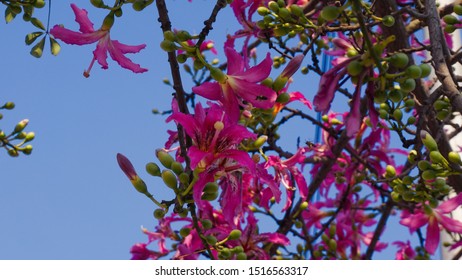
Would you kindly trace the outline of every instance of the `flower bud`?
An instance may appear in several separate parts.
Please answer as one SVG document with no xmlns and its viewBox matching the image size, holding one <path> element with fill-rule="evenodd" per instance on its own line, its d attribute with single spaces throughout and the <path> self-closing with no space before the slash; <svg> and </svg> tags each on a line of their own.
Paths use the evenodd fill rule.
<svg viewBox="0 0 462 280">
<path fill-rule="evenodd" d="M 459 23 L 459 22 L 458 18 L 453 15 L 449 14 L 443 17 L 443 21 L 447 24 L 454 25 Z"/>
<path fill-rule="evenodd" d="M 181 228 L 179 232 L 180 236 L 184 238 L 190 234 L 191 230 L 191 228 L 190 228 L 185 227 Z"/>
<path fill-rule="evenodd" d="M 13 133 L 14 134 L 18 133 L 24 130 L 24 128 L 28 125 L 29 121 L 28 119 L 25 119 L 21 121 L 15 126 Z"/>
<path fill-rule="evenodd" d="M 296 16 L 299 17 L 303 17 L 304 15 L 303 9 L 299 6 L 295 4 L 292 4 L 289 8 L 292 13 Z"/>
<path fill-rule="evenodd" d="M 430 159 L 432 163 L 436 163 L 439 164 L 444 162 L 445 161 L 446 161 L 442 154 L 438 151 L 431 151 L 429 155 Z"/>
<path fill-rule="evenodd" d="M 111 29 L 114 23 L 114 13 L 111 12 L 104 18 L 103 23 L 101 27 L 101 30 L 105 30 L 106 31 Z"/>
<path fill-rule="evenodd" d="M 160 169 L 158 165 L 152 162 L 150 162 L 146 164 L 146 169 L 147 173 L 153 176 L 157 176 L 159 177 L 161 176 L 161 172 Z"/>
<path fill-rule="evenodd" d="M 24 147 L 23 150 L 22 150 L 25 155 L 30 155 L 32 153 L 33 147 L 32 145 L 28 145 Z"/>
<path fill-rule="evenodd" d="M 162 149 L 158 149 L 157 151 L 156 149 L 156 156 L 159 160 L 163 166 L 170 169 L 174 159 L 172 156 Z"/>
<path fill-rule="evenodd" d="M 203 191 L 205 193 L 215 193 L 217 192 L 219 188 L 217 183 L 213 182 L 210 182 L 206 184 Z"/>
<path fill-rule="evenodd" d="M 175 43 L 169 40 L 163 40 L 160 44 L 160 46 L 163 50 L 167 52 L 171 52 L 176 50 L 176 46 Z"/>
<path fill-rule="evenodd" d="M 386 168 L 385 177 L 388 178 L 392 178 L 396 176 L 396 172 L 395 168 L 391 165 L 387 165 Z"/>
<path fill-rule="evenodd" d="M 105 5 L 103 1 L 104 0 L 90 0 L 91 4 L 95 7 L 100 8 L 104 7 Z"/>
<path fill-rule="evenodd" d="M 212 236 L 213 235 L 209 235 L 205 237 L 206 240 L 209 245 L 214 246 L 216 245 L 217 241 L 216 237 Z"/>
<path fill-rule="evenodd" d="M 207 230 L 212 228 L 213 226 L 213 225 L 212 221 L 207 219 L 203 219 L 201 222 L 203 229 Z"/>
<path fill-rule="evenodd" d="M 216 193 L 204 193 L 201 195 L 201 199 L 203 200 L 210 201 L 214 201 L 218 196 L 218 192 L 214 192 Z"/>
<path fill-rule="evenodd" d="M 462 163 L 461 161 L 461 157 L 460 157 L 459 153 L 452 151 L 448 153 L 448 157 L 449 161 L 453 163 L 460 164 Z"/>
<path fill-rule="evenodd" d="M 162 170 L 161 176 L 166 186 L 174 190 L 178 189 L 177 188 L 178 182 L 177 178 L 173 172 L 169 170 L 164 170 L 163 172 Z"/>
<path fill-rule="evenodd" d="M 189 174 L 182 172 L 184 173 L 181 173 L 178 177 L 180 182 L 184 185 L 188 185 L 190 180 L 190 178 Z"/>
<path fill-rule="evenodd" d="M 264 16 L 269 14 L 271 12 L 268 9 L 268 8 L 261 6 L 263 7 L 259 7 L 257 10 L 257 12 L 260 16 Z"/>
<path fill-rule="evenodd" d="M 268 4 L 268 8 L 272 11 L 276 13 L 279 11 L 279 5 L 274 1 L 270 1 Z"/>
<path fill-rule="evenodd" d="M 178 40 L 183 42 L 186 41 L 190 40 L 192 37 L 189 32 L 184 30 L 179 30 L 181 31 L 176 32 L 176 36 L 178 39 Z"/>
<path fill-rule="evenodd" d="M 429 170 L 431 169 L 423 171 L 421 176 L 422 176 L 423 179 L 428 181 L 432 180 L 436 178 L 436 174 L 434 170 Z"/>
<path fill-rule="evenodd" d="M 243 252 L 241 252 L 236 255 L 236 260 L 247 260 L 247 255 Z"/>
<path fill-rule="evenodd" d="M 337 249 L 337 243 L 335 239 L 330 239 L 328 243 L 328 247 L 331 251 L 335 252 Z"/>
<path fill-rule="evenodd" d="M 236 240 L 240 239 L 240 238 L 242 234 L 241 230 L 235 229 L 231 231 L 228 237 L 228 240 Z"/>
<path fill-rule="evenodd" d="M 211 77 L 218 82 L 218 83 L 223 84 L 227 81 L 227 75 L 222 72 L 219 68 L 214 67 L 210 67 L 209 69 Z"/>
<path fill-rule="evenodd" d="M 438 146 L 435 140 L 427 131 L 423 130 L 421 130 L 420 133 L 420 135 L 422 142 L 426 147 L 429 151 L 438 151 Z"/>
<path fill-rule="evenodd" d="M 171 170 L 177 175 L 181 175 L 179 174 L 183 173 L 184 169 L 181 163 L 176 161 L 174 161 L 171 165 Z"/>
<path fill-rule="evenodd" d="M 339 16 L 341 11 L 340 10 L 338 7 L 334 6 L 325 6 L 321 11 L 320 16 L 327 21 L 331 21 L 335 20 Z"/>
<path fill-rule="evenodd" d="M 143 194 L 148 194 L 148 192 L 147 187 L 144 181 L 138 176 L 137 176 L 133 179 L 135 180 L 131 180 L 132 185 L 134 186 L 137 191 Z"/>
<path fill-rule="evenodd" d="M 155 218 L 159 220 L 163 218 L 164 218 L 165 214 L 166 214 L 164 210 L 162 209 L 156 209 L 153 214 Z"/>
<path fill-rule="evenodd" d="M 2 107 L 3 109 L 10 110 L 14 109 L 15 105 L 15 103 L 11 102 L 6 102 Z"/>
<path fill-rule="evenodd" d="M 431 164 L 430 162 L 425 160 L 422 160 L 418 162 L 418 167 L 421 171 L 425 171 L 426 170 L 431 169 Z"/>
</svg>

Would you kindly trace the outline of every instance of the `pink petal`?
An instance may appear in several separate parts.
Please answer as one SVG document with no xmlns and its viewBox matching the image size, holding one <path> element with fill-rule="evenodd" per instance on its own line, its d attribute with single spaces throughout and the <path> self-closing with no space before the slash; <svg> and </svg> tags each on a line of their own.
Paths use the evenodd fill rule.
<svg viewBox="0 0 462 280">
<path fill-rule="evenodd" d="M 451 232 L 462 233 L 462 223 L 459 221 L 451 218 L 444 215 L 439 215 L 436 211 L 435 216 L 436 216 L 439 223 L 446 229 Z"/>
<path fill-rule="evenodd" d="M 54 36 L 57 39 L 59 39 L 68 44 L 82 45 L 89 44 L 96 42 L 106 35 L 108 33 L 104 31 L 98 31 L 90 33 L 83 33 L 72 31 L 56 24 L 50 31 L 50 34 Z"/>
<path fill-rule="evenodd" d="M 121 49 L 117 48 L 121 44 L 116 41 L 110 41 L 108 44 L 108 50 L 110 55 L 113 60 L 117 62 L 120 66 L 126 69 L 128 69 L 134 72 L 135 73 L 142 73 L 147 71 L 147 69 L 143 68 L 138 64 L 133 63 L 130 59 L 125 56 Z M 122 45 L 124 51 L 127 51 L 127 48 L 123 47 L 127 45 Z M 140 47 L 141 46 L 136 46 L 132 49 L 136 49 Z"/>
<path fill-rule="evenodd" d="M 434 254 L 434 253 L 438 247 L 440 238 L 440 231 L 435 217 L 430 217 L 429 223 L 427 229 L 426 239 L 425 244 L 425 248 L 429 254 Z"/>
<path fill-rule="evenodd" d="M 265 59 L 257 65 L 247 70 L 244 74 L 238 76 L 244 77 L 243 78 L 247 81 L 252 83 L 256 83 L 261 81 L 265 79 L 269 76 L 270 73 L 272 68 L 273 62 L 269 53 L 268 53 Z"/>
<path fill-rule="evenodd" d="M 78 8 L 75 4 L 71 4 L 71 8 L 73 9 L 75 16 L 76 16 L 75 21 L 79 24 L 80 28 L 79 30 L 83 33 L 89 33 L 94 32 L 93 23 L 89 20 L 88 16 L 88 12 L 84 9 L 82 9 Z"/>
<path fill-rule="evenodd" d="M 201 96 L 210 100 L 221 100 L 222 98 L 222 91 L 221 87 L 218 83 L 214 82 L 206 82 L 198 86 L 192 88 L 192 91 L 197 94 Z"/>
<path fill-rule="evenodd" d="M 102 67 L 103 69 L 107 69 L 108 68 L 107 57 L 107 52 L 108 48 L 107 44 L 108 38 L 105 38 L 105 40 L 100 40 L 98 43 L 96 48 L 93 52 L 95 58 Z"/>
<path fill-rule="evenodd" d="M 441 203 L 437 208 L 439 212 L 444 213 L 448 213 L 454 210 L 461 205 L 462 205 L 462 193 L 459 193 L 458 195 L 448 200 Z"/>
<path fill-rule="evenodd" d="M 231 48 L 226 47 L 228 48 L 225 48 L 225 54 L 227 58 L 228 66 L 228 75 L 230 75 L 239 74 L 243 72 L 244 68 L 244 61 L 242 57 L 238 52 Z"/>
<path fill-rule="evenodd" d="M 356 88 L 351 106 L 351 110 L 347 117 L 346 118 L 346 124 L 347 136 L 350 137 L 356 135 L 360 128 L 361 122 L 360 103 L 361 99 L 360 94 L 361 86 L 359 85 L 363 82 L 361 80 L 356 87 Z"/>
<path fill-rule="evenodd" d="M 113 46 L 119 50 L 120 52 L 124 54 L 129 53 L 137 53 L 146 47 L 146 44 L 136 45 L 135 46 L 123 44 L 116 40 L 112 40 L 111 43 L 112 41 Z"/>
<path fill-rule="evenodd" d="M 228 80 L 231 87 L 236 95 L 249 102 L 254 106 L 258 108 L 264 109 L 268 109 L 273 107 L 277 96 L 276 92 L 266 86 L 249 82 L 248 81 L 230 77 Z"/>
<path fill-rule="evenodd" d="M 305 56 L 300 54 L 292 58 L 282 72 L 281 75 L 283 77 L 289 78 L 293 76 L 295 73 L 300 67 L 303 61 L 304 57 Z"/>
<path fill-rule="evenodd" d="M 417 213 L 419 214 L 411 214 L 405 218 L 402 218 L 400 222 L 400 224 L 401 224 L 410 228 L 411 231 L 415 231 L 417 229 L 421 227 L 427 223 L 429 219 L 426 215 L 422 213 Z"/>
<path fill-rule="evenodd" d="M 301 102 L 310 109 L 312 109 L 312 105 L 310 101 L 305 98 L 303 94 L 297 91 L 298 92 L 293 92 L 289 94 L 290 97 L 289 102 L 293 102 L 293 101 L 297 100 Z"/>
</svg>

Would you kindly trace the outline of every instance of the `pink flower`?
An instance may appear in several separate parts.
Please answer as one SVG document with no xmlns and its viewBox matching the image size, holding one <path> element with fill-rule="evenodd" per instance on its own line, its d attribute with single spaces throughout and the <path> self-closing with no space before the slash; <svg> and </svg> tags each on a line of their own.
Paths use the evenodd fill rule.
<svg viewBox="0 0 462 280">
<path fill-rule="evenodd" d="M 101 65 L 103 69 L 108 69 L 107 57 L 107 53 L 109 53 L 112 59 L 118 63 L 122 67 L 137 73 L 147 72 L 147 69 L 141 68 L 139 64 L 134 63 L 123 54 L 129 53 L 137 53 L 146 46 L 145 44 L 134 46 L 125 45 L 116 40 L 110 40 L 110 29 L 112 24 L 107 24 L 103 23 L 102 27 L 98 30 L 94 30 L 93 23 L 89 20 L 87 11 L 84 9 L 80 9 L 74 4 L 70 4 L 76 16 L 75 20 L 80 26 L 79 32 L 72 31 L 56 24 L 50 31 L 50 34 L 68 44 L 84 45 L 98 42 L 95 51 L 93 51 L 93 58 L 88 69 L 84 71 L 84 76 L 88 77 L 95 60 Z"/>
<path fill-rule="evenodd" d="M 409 227 L 410 231 L 412 232 L 421 227 L 427 224 L 427 230 L 425 244 L 425 248 L 431 255 L 435 252 L 438 246 L 440 239 L 440 225 L 448 231 L 456 233 L 462 233 L 462 223 L 447 216 L 446 215 L 454 210 L 462 204 L 462 193 L 459 193 L 458 195 L 448 200 L 443 202 L 436 208 L 432 209 L 427 205 L 423 205 L 424 210 L 420 209 L 413 214 L 412 214 L 407 211 L 403 211 L 400 224 Z"/>
<path fill-rule="evenodd" d="M 394 245 L 396 245 L 399 249 L 396 253 L 396 260 L 410 260 L 415 258 L 416 254 L 409 241 L 406 242 L 406 243 L 399 241 L 393 242 L 393 244 Z"/>
<path fill-rule="evenodd" d="M 245 101 L 258 108 L 264 109 L 268 109 L 273 106 L 277 96 L 272 89 L 258 83 L 269 76 L 272 66 L 272 60 L 268 53 L 266 57 L 259 65 L 246 69 L 243 57 L 233 49 L 226 47 L 225 52 L 228 63 L 228 73 L 224 76 L 222 81 L 218 82 L 207 82 L 193 88 L 194 92 L 208 99 L 220 101 L 232 121 L 238 121 L 240 113 L 239 106 L 246 106 Z"/>
</svg>

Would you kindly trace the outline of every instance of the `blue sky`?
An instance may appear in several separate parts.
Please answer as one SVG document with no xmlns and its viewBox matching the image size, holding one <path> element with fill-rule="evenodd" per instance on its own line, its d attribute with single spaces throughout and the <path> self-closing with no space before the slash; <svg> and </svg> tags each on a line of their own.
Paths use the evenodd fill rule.
<svg viewBox="0 0 462 280">
<path fill-rule="evenodd" d="M 101 70 L 96 64 L 87 80 L 81 75 L 91 61 L 94 45 L 77 47 L 63 44 L 60 56 L 54 57 L 48 51 L 48 44 L 42 59 L 36 59 L 28 54 L 30 48 L 24 45 L 24 35 L 37 30 L 19 18 L 7 25 L 1 21 L 2 41 L 0 48 L 2 66 L 0 70 L 2 85 L 0 102 L 15 101 L 16 110 L 4 112 L 4 119 L 0 122 L 2 130 L 11 128 L 24 117 L 30 120 L 27 130 L 36 132 L 33 155 L 11 159 L 2 150 L 0 157 L 0 259 L 128 259 L 131 245 L 147 240 L 140 230 L 141 225 L 151 229 L 155 226 L 152 218 L 153 204 L 134 190 L 118 166 L 115 157 L 119 151 L 129 157 L 149 186 L 152 193 L 160 197 L 165 189 L 160 182 L 149 177 L 144 171 L 144 165 L 150 161 L 155 161 L 154 150 L 163 146 L 167 138 L 167 126 L 162 117 L 151 114 L 152 108 L 169 109 L 172 90 L 162 83 L 162 79 L 169 76 L 166 54 L 158 48 L 162 36 L 157 21 L 157 10 L 152 6 L 139 14 L 127 7 L 122 18 L 117 20 L 110 36 L 126 44 L 147 44 L 147 48 L 130 58 L 150 71 L 143 74 L 135 74 L 121 68 L 114 61 L 109 61 L 109 70 Z M 174 28 L 183 28 L 193 33 L 201 30 L 203 22 L 212 6 L 212 1 L 196 1 L 177 0 L 168 2 Z M 53 1 L 51 25 L 61 23 L 74 31 L 78 28 L 68 1 Z M 225 33 L 234 32 L 230 10 L 226 8 L 210 35 L 215 39 L 220 56 Z M 97 29 L 104 15 L 85 1 L 79 1 L 79 7 L 87 9 Z M 396 240 L 408 232 L 390 231 L 388 240 Z M 285 129 L 294 142 L 297 122 Z M 314 134 L 311 126 L 302 137 L 310 141 Z M 382 254 L 382 258 L 393 258 L 393 253 Z M 316 81 L 311 81 L 309 88 L 314 92 Z M 187 18 L 181 13 L 179 9 L 187 9 Z M 40 18 L 45 19 L 47 14 L 39 12 Z M 185 76 L 185 87 L 191 86 Z"/>
</svg>

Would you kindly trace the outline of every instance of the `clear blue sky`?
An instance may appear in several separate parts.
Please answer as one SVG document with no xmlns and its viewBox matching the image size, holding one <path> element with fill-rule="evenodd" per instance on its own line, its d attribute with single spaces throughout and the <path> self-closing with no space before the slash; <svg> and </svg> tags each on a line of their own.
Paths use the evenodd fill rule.
<svg viewBox="0 0 462 280">
<path fill-rule="evenodd" d="M 121 68 L 109 59 L 109 70 L 101 70 L 96 64 L 87 80 L 81 75 L 91 61 L 94 45 L 80 47 L 62 44 L 62 50 L 57 58 L 48 53 L 48 44 L 42 59 L 36 59 L 28 54 L 30 48 L 24 45 L 24 35 L 37 29 L 18 18 L 8 25 L 1 21 L 0 28 L 2 33 L 0 78 L 2 83 L 0 102 L 15 101 L 16 110 L 3 112 L 5 116 L 0 125 L 4 129 L 12 128 L 23 118 L 31 119 L 27 130 L 36 132 L 33 155 L 11 159 L 3 150 L 0 155 L 0 259 L 128 259 L 131 245 L 147 240 L 140 230 L 141 224 L 151 230 L 155 225 L 152 218 L 153 204 L 135 191 L 117 165 L 115 156 L 119 151 L 129 157 L 154 194 L 162 197 L 163 185 L 144 173 L 144 163 L 155 160 L 154 151 L 165 143 L 167 126 L 162 118 L 151 113 L 152 108 L 169 109 L 172 90 L 162 83 L 162 79 L 169 76 L 165 53 L 159 50 L 159 43 L 162 38 L 155 8 L 152 6 L 137 14 L 128 7 L 111 32 L 113 38 L 127 44 L 147 43 L 147 48 L 130 58 L 150 71 L 143 74 L 135 74 Z M 168 2 L 174 27 L 198 33 L 214 1 L 199 1 L 174 0 Z M 73 31 L 78 29 L 68 1 L 53 1 L 51 25 L 62 23 Z M 210 36 L 215 39 L 221 57 L 224 35 L 236 31 L 230 9 L 226 9 Z M 104 15 L 92 7 L 88 1 L 78 1 L 79 7 L 87 9 L 97 29 Z M 386 240 L 393 241 L 407 235 L 407 231 L 391 231 Z M 309 87 L 301 85 L 305 91 L 309 88 L 312 100 L 316 82 L 311 81 Z M 307 140 L 315 134 L 311 126 L 301 138 Z M 381 257 L 393 258 L 394 248 Z M 47 14 L 40 12 L 40 18 L 45 19 Z M 287 133 L 299 130 L 292 126 Z M 186 88 L 190 87 L 185 76 Z"/>
</svg>

